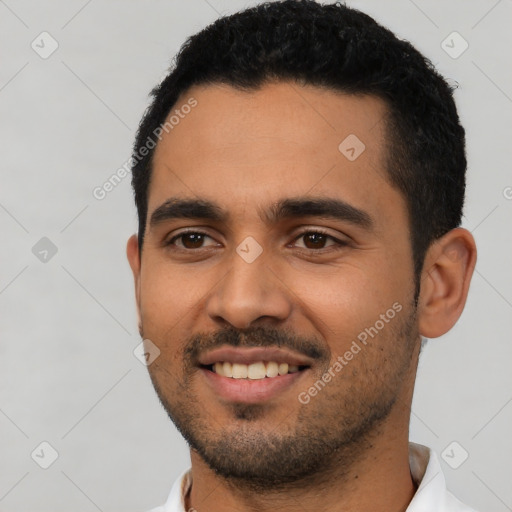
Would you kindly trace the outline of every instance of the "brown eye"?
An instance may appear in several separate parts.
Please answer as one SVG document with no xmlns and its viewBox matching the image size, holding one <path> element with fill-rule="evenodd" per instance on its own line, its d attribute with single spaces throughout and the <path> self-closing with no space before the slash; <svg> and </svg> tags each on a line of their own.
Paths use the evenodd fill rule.
<svg viewBox="0 0 512 512">
<path fill-rule="evenodd" d="M 297 247 L 313 251 L 319 251 L 323 249 L 328 249 L 329 247 L 336 246 L 339 248 L 347 245 L 347 243 L 337 239 L 330 235 L 322 231 L 316 230 L 309 230 L 302 233 L 296 238 L 296 242 L 301 239 L 303 240 L 303 247 L 299 246 Z M 334 243 L 326 245 L 329 240 Z"/>
<path fill-rule="evenodd" d="M 191 231 L 189 232 L 183 232 L 173 237 L 169 241 L 166 245 L 174 246 L 180 249 L 190 250 L 199 249 L 203 248 L 203 244 L 206 238 L 212 238 L 205 233 L 199 232 L 195 232 Z M 174 243 L 179 239 L 180 243 Z"/>
<path fill-rule="evenodd" d="M 328 237 L 328 236 L 322 233 L 311 232 L 303 235 L 302 236 L 304 240 L 304 245 L 309 249 L 314 249 L 323 248 Z"/>
<path fill-rule="evenodd" d="M 181 235 L 182 242 L 185 247 L 188 248 L 192 249 L 199 248 L 202 244 L 204 240 L 204 236 L 203 234 L 193 233 L 186 233 L 188 234 Z"/>
</svg>

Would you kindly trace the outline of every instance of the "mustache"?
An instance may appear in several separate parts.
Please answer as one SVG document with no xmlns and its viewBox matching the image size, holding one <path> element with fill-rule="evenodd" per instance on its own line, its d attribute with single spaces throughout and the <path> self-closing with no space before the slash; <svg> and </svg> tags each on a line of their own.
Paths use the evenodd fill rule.
<svg viewBox="0 0 512 512">
<path fill-rule="evenodd" d="M 329 361 L 331 354 L 327 345 L 319 340 L 300 336 L 287 329 L 281 330 L 259 326 L 245 329 L 237 329 L 230 327 L 223 328 L 213 333 L 193 335 L 184 350 L 184 357 L 194 365 L 198 365 L 198 359 L 201 353 L 226 345 L 237 347 L 276 347 L 288 349 L 302 354 L 312 359 Z"/>
</svg>

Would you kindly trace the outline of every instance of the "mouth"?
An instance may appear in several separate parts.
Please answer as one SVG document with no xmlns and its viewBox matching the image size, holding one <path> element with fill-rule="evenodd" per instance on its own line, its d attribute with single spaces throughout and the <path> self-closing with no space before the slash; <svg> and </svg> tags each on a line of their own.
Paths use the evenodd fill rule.
<svg viewBox="0 0 512 512">
<path fill-rule="evenodd" d="M 227 361 L 218 361 L 213 364 L 207 365 L 200 365 L 200 367 L 223 377 L 234 379 L 258 380 L 263 379 L 274 378 L 301 371 L 310 367 L 306 365 L 296 365 L 285 363 L 279 363 L 276 361 L 260 361 L 249 364 L 238 363 Z"/>
<path fill-rule="evenodd" d="M 240 348 L 228 347 L 212 351 L 199 358 L 199 366 L 202 375 L 211 391 L 218 397 L 231 402 L 254 403 L 264 402 L 283 395 L 285 391 L 289 391 L 308 372 L 312 365 L 312 361 L 304 356 L 277 348 Z"/>
</svg>

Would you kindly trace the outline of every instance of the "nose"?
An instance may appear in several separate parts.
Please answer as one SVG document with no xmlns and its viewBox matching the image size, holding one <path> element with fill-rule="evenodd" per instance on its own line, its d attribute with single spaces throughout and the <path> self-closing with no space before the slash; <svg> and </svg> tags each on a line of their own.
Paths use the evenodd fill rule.
<svg viewBox="0 0 512 512">
<path fill-rule="evenodd" d="M 283 282 L 275 269 L 271 267 L 264 250 L 254 261 L 246 260 L 234 250 L 229 262 L 229 270 L 214 288 L 208 298 L 206 307 L 209 317 L 217 323 L 228 323 L 239 329 L 249 328 L 261 318 L 270 319 L 276 323 L 284 322 L 289 316 L 292 309 L 291 292 Z"/>
</svg>

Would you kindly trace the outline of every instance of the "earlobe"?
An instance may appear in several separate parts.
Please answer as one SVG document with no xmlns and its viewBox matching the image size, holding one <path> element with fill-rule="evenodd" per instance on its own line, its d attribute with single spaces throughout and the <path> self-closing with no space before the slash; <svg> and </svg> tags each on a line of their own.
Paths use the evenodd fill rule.
<svg viewBox="0 0 512 512">
<path fill-rule="evenodd" d="M 422 276 L 418 310 L 419 326 L 420 334 L 428 338 L 433 338 L 441 336 L 450 330 L 461 315 L 466 302 L 470 283 L 476 262 L 477 251 L 474 239 L 470 232 L 462 228 L 457 228 L 450 231 L 431 245 L 426 254 Z"/>
</svg>

